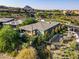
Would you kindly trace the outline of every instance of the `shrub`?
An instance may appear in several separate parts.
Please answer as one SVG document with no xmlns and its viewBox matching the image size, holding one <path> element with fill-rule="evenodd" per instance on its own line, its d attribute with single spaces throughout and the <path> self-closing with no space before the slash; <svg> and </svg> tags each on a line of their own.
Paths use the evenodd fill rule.
<svg viewBox="0 0 79 59">
<path fill-rule="evenodd" d="M 30 47 L 22 49 L 16 57 L 16 59 L 37 59 L 37 54 L 36 50 L 32 47 Z"/>
<path fill-rule="evenodd" d="M 22 46 L 22 48 L 27 48 L 29 45 L 29 43 L 23 43 Z"/>
<path fill-rule="evenodd" d="M 40 58 L 41 59 L 50 59 L 50 48 L 49 50 L 50 47 L 47 48 L 47 46 L 43 46 L 45 47 L 41 47 L 37 48 L 38 54 L 38 55 Z"/>
<path fill-rule="evenodd" d="M 7 25 L 3 27 L 0 31 L 0 51 L 3 52 L 13 52 L 11 51 L 15 50 L 16 46 L 17 47 L 19 43 L 19 33 L 12 28 L 11 26 Z"/>
<path fill-rule="evenodd" d="M 28 25 L 34 23 L 36 23 L 38 21 L 31 18 L 29 18 L 25 20 L 22 24 L 23 25 Z"/>
<path fill-rule="evenodd" d="M 12 52 L 8 54 L 13 57 L 14 57 L 19 53 L 16 51 L 12 51 Z"/>
</svg>

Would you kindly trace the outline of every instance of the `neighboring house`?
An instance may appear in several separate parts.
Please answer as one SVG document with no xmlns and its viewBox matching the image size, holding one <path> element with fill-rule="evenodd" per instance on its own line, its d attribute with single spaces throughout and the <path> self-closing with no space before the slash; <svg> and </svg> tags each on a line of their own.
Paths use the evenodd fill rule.
<svg viewBox="0 0 79 59">
<path fill-rule="evenodd" d="M 14 18 L 0 18 L 0 22 L 5 23 L 10 22 L 14 20 Z"/>
<path fill-rule="evenodd" d="M 24 26 L 20 27 L 20 30 L 23 31 L 29 35 L 35 35 L 44 34 L 42 35 L 46 34 L 49 34 L 53 32 L 53 33 L 56 32 L 60 31 L 61 27 L 61 24 L 58 22 L 46 23 L 48 22 L 39 22 L 37 23 L 36 23 Z"/>
<path fill-rule="evenodd" d="M 4 23 L 2 24 L 8 24 L 14 27 L 18 26 L 18 25 L 22 24 L 23 21 L 21 20 L 15 20 L 10 22 Z"/>
<path fill-rule="evenodd" d="M 14 18 L 0 18 L 0 27 L 2 27 L 4 23 L 8 23 L 9 22 L 14 21 Z"/>
</svg>

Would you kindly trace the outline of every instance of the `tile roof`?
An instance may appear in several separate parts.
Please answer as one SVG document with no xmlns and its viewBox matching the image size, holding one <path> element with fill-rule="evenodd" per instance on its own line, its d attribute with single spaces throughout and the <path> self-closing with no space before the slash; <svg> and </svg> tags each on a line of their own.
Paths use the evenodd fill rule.
<svg viewBox="0 0 79 59">
<path fill-rule="evenodd" d="M 15 19 L 13 18 L 0 18 L 0 22 L 7 23 L 5 22 L 13 21 Z"/>
<path fill-rule="evenodd" d="M 35 30 L 44 31 L 56 25 L 61 24 L 58 22 L 49 23 L 45 22 L 39 22 L 37 23 L 36 23 L 24 26 L 20 27 L 20 29 L 30 31 Z"/>
<path fill-rule="evenodd" d="M 18 25 L 22 23 L 24 21 L 20 20 L 16 20 L 18 21 L 13 21 L 5 23 L 2 24 L 5 24 L 16 25 Z"/>
</svg>

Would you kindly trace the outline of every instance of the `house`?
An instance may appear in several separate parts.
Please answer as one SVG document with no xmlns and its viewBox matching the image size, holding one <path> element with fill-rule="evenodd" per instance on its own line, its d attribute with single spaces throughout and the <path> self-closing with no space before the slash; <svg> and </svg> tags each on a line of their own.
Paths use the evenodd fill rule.
<svg viewBox="0 0 79 59">
<path fill-rule="evenodd" d="M 0 18 L 0 22 L 5 23 L 10 22 L 14 20 L 14 18 Z"/>
<path fill-rule="evenodd" d="M 14 18 L 0 18 L 0 27 L 4 24 L 9 22 L 14 21 Z"/>
<path fill-rule="evenodd" d="M 23 32 L 28 34 L 29 35 L 35 35 L 44 34 L 42 35 L 47 34 L 52 34 L 50 33 L 54 32 L 52 33 L 60 31 L 61 27 L 61 24 L 58 22 L 46 23 L 48 22 L 39 22 L 37 23 L 36 23 L 24 26 L 20 27 L 20 30 L 23 31 Z"/>
<path fill-rule="evenodd" d="M 13 26 L 11 27 L 16 27 L 21 24 L 22 24 L 23 20 L 15 20 L 13 21 L 8 22 L 6 23 L 2 23 L 5 24 Z"/>
</svg>

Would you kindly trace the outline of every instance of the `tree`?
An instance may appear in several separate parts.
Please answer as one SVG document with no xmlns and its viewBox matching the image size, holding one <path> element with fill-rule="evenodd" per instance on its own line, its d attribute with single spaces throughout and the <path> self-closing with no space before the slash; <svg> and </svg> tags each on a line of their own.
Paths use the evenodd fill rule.
<svg viewBox="0 0 79 59">
<path fill-rule="evenodd" d="M 10 52 L 14 50 L 16 50 L 14 49 L 18 46 L 19 42 L 19 33 L 12 28 L 11 26 L 7 25 L 5 25 L 0 31 L 0 51 L 3 52 Z"/>
<path fill-rule="evenodd" d="M 34 9 L 29 6 L 25 6 L 24 9 L 27 16 L 28 17 L 34 17 L 35 12 Z"/>
<path fill-rule="evenodd" d="M 29 18 L 25 20 L 22 24 L 22 25 L 26 25 L 30 24 L 35 23 L 38 21 L 31 18 Z"/>
<path fill-rule="evenodd" d="M 38 55 L 40 58 L 41 59 L 50 59 L 50 50 L 47 49 L 46 46 L 45 47 L 41 47 L 37 49 L 38 53 Z"/>
</svg>

